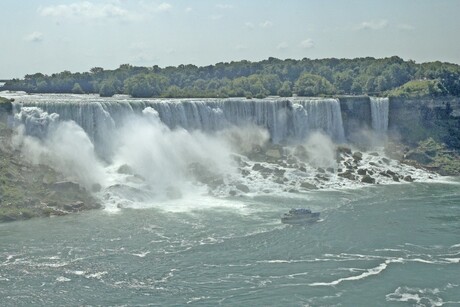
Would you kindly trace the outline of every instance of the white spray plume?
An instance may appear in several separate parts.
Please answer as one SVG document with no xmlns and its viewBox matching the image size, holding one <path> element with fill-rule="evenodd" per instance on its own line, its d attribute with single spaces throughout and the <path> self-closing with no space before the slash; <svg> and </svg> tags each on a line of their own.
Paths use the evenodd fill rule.
<svg viewBox="0 0 460 307">
<path fill-rule="evenodd" d="M 225 174 L 233 171 L 233 165 L 229 155 L 231 151 L 229 146 L 224 140 L 214 136 L 206 135 L 199 131 L 189 132 L 181 128 L 172 130 L 159 120 L 157 111 L 149 107 L 143 110 L 142 116 L 136 117 L 126 121 L 117 134 L 117 152 L 114 160 L 118 165 L 126 164 L 132 167 L 136 173 L 147 179 L 156 189 L 163 189 L 171 186 L 175 187 L 186 184 L 188 167 L 192 163 L 197 162 L 202 164 L 215 173 Z"/>
<path fill-rule="evenodd" d="M 310 134 L 305 145 L 308 157 L 309 162 L 312 166 L 317 167 L 336 167 L 336 159 L 335 146 L 333 142 L 330 137 L 321 132 L 317 131 Z"/>
<path fill-rule="evenodd" d="M 26 116 L 27 118 L 23 121 L 25 124 L 18 127 L 13 143 L 16 147 L 21 149 L 22 154 L 32 163 L 48 165 L 66 176 L 77 181 L 84 187 L 89 188 L 95 183 L 103 184 L 104 178 L 104 172 L 102 164 L 96 156 L 93 145 L 89 138 L 82 128 L 72 121 L 61 122 L 56 121 L 57 117 L 56 114 L 49 114 L 37 108 L 23 112 L 18 114 L 18 118 Z M 35 131 L 41 132 L 34 136 L 26 135 L 26 131 Z"/>
<path fill-rule="evenodd" d="M 241 127 L 233 126 L 227 129 L 220 131 L 217 135 L 221 138 L 225 139 L 230 144 L 232 149 L 235 151 L 242 153 L 250 152 L 253 148 L 255 146 L 263 147 L 268 141 L 270 137 L 269 132 L 265 129 L 260 127 L 253 124 L 248 124 Z"/>
</svg>

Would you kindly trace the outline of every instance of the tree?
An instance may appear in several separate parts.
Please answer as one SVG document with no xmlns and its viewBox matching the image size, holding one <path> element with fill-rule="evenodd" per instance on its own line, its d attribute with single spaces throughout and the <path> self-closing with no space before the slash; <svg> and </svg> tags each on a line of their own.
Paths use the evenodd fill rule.
<svg viewBox="0 0 460 307">
<path fill-rule="evenodd" d="M 99 95 L 102 97 L 111 97 L 116 94 L 116 90 L 112 81 L 108 80 L 104 81 L 103 81 L 100 87 L 99 91 Z"/>
<path fill-rule="evenodd" d="M 295 83 L 294 87 L 294 91 L 297 95 L 302 96 L 310 96 L 327 95 L 331 95 L 336 92 L 334 86 L 327 80 L 323 77 L 316 75 L 308 73 L 303 73 Z"/>
<path fill-rule="evenodd" d="M 282 84 L 282 85 L 280 89 L 278 90 L 277 94 L 282 97 L 290 97 L 292 96 L 291 83 L 292 82 L 286 81 Z"/>
<path fill-rule="evenodd" d="M 333 79 L 334 77 L 334 85 L 338 91 L 342 94 L 346 94 L 351 93 L 351 91 L 353 83 L 353 79 L 351 70 L 347 70 L 343 72 L 338 72 L 334 74 Z"/>
<path fill-rule="evenodd" d="M 66 71 L 49 75 L 38 73 L 25 75 L 24 79 L 10 80 L 3 85 L 2 90 L 25 91 L 31 93 L 64 93 L 81 92 L 76 83 L 84 93 L 97 93 L 108 96 L 124 92 L 137 97 L 160 97 L 164 95 L 186 97 L 208 97 L 239 96 L 264 97 L 268 95 L 277 95 L 288 96 L 294 93 L 311 96 L 341 94 L 386 93 L 412 80 L 437 80 L 446 91 L 440 91 L 445 95 L 460 96 L 460 66 L 456 64 L 437 62 L 419 64 L 396 57 L 377 59 L 370 57 L 350 59 L 320 59 L 314 60 L 306 58 L 301 60 L 269 58 L 259 62 L 237 61 L 199 67 L 192 65 L 169 66 L 164 68 L 158 66 L 140 67 L 124 64 L 113 70 L 105 70 L 101 67 L 92 67 L 89 72 L 73 73 Z"/>
<path fill-rule="evenodd" d="M 142 74 L 136 75 L 125 80 L 125 92 L 133 97 L 140 98 L 145 98 L 157 96 L 161 96 L 161 95 L 168 86 L 168 81 L 165 77 L 152 73 L 148 74 Z"/>
<path fill-rule="evenodd" d="M 90 69 L 90 71 L 92 74 L 96 74 L 101 73 L 105 70 L 101 67 L 94 67 Z"/>
<path fill-rule="evenodd" d="M 79 83 L 75 83 L 72 89 L 72 93 L 77 94 L 83 94 L 85 93 L 81 87 Z"/>
</svg>

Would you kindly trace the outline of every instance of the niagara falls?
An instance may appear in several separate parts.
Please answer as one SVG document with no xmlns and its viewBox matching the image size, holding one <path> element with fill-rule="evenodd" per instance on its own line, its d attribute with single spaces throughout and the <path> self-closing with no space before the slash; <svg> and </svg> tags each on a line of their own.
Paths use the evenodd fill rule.
<svg viewBox="0 0 460 307">
<path fill-rule="evenodd" d="M 178 1 L 46 0 L 37 4 L 6 0 L 0 13 L 5 26 L 0 31 L 4 43 L 0 60 L 0 299 L 3 306 L 460 306 L 460 62 L 459 43 L 452 39 L 460 27 L 458 2 L 403 2 L 375 0 L 357 3 L 306 1 L 266 2 L 258 1 L 189 2 Z"/>
</svg>

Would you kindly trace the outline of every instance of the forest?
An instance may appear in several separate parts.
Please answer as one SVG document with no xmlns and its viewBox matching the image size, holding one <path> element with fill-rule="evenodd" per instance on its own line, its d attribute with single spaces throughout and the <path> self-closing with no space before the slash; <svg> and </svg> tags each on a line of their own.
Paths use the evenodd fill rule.
<svg viewBox="0 0 460 307">
<path fill-rule="evenodd" d="M 140 67 L 127 64 L 120 65 L 117 69 L 107 70 L 101 67 L 92 67 L 89 72 L 75 73 L 68 71 L 46 75 L 41 73 L 29 74 L 22 79 L 8 80 L 0 90 L 23 91 L 30 93 L 53 93 L 98 94 L 104 97 L 109 97 L 118 94 L 126 94 L 136 98 L 161 97 L 165 98 L 232 97 L 262 98 L 273 95 L 287 97 L 295 95 L 301 96 L 367 95 L 378 96 L 419 97 L 434 96 L 460 96 L 460 65 L 442 62 L 418 63 L 395 56 L 378 59 L 370 57 L 350 59 L 311 59 L 305 58 L 300 60 L 288 59 L 283 60 L 271 57 L 258 62 L 252 62 L 244 60 L 199 67 L 194 65 L 169 66 L 162 68 L 156 65 L 152 67 Z"/>
</svg>

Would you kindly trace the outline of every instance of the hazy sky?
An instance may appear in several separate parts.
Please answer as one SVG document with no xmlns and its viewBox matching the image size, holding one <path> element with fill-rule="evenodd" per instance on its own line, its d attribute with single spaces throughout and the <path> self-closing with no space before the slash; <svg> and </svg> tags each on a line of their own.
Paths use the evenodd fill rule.
<svg viewBox="0 0 460 307">
<path fill-rule="evenodd" d="M 440 60 L 449 62 L 460 63 L 460 0 L 300 0 L 237 0 L 233 1 L 189 0 L 90 0 L 86 1 L 70 0 L 0 0 L 0 37 L 2 43 L 0 49 L 0 78 L 22 77 L 29 73 L 42 72 L 48 74 L 65 70 L 84 72 L 97 65 L 111 70 L 125 63 L 144 66 L 190 64 L 205 65 L 244 59 L 256 61 L 270 57 L 299 59 L 304 58 L 350 58 L 367 56 L 384 57 L 395 55 L 420 62 Z"/>
</svg>

